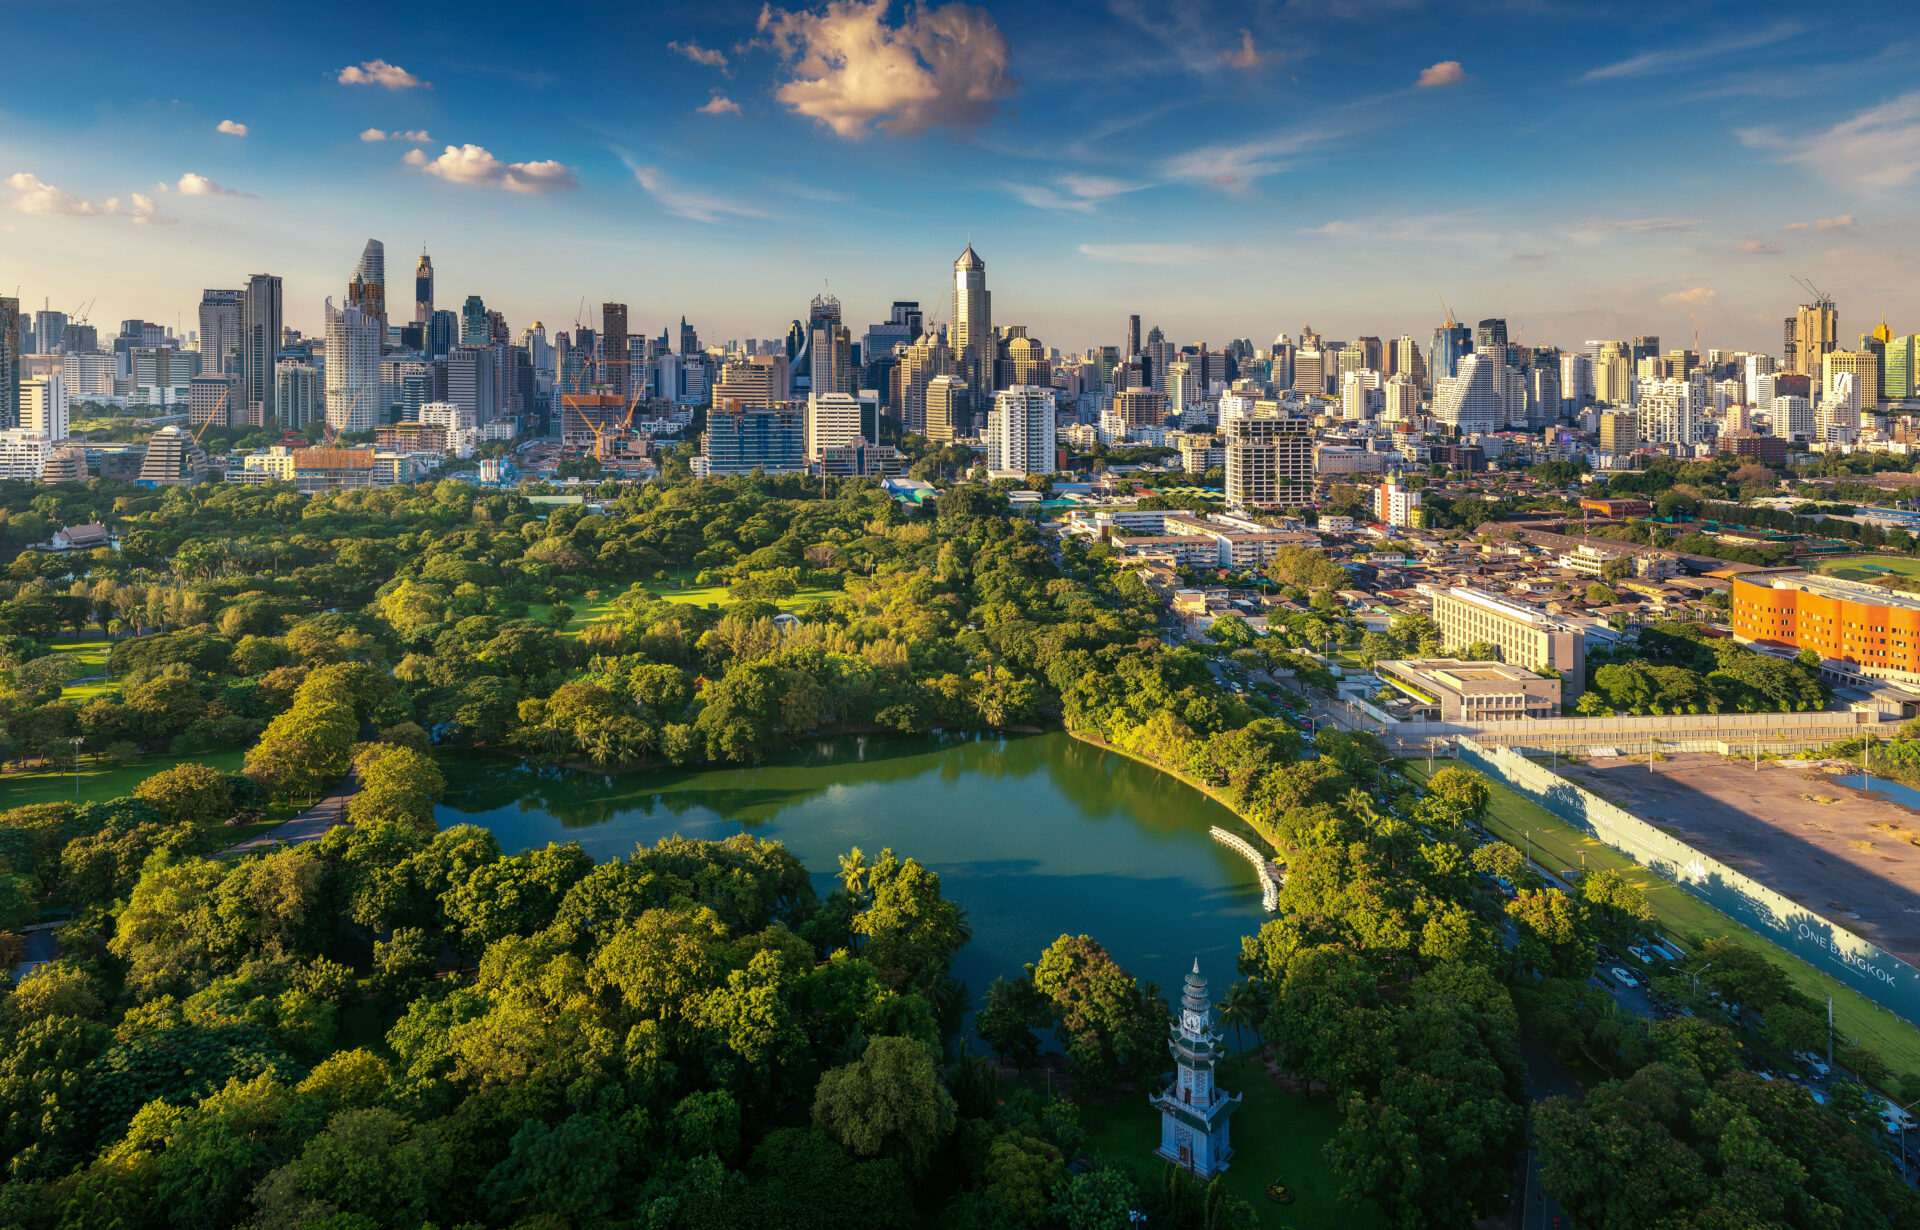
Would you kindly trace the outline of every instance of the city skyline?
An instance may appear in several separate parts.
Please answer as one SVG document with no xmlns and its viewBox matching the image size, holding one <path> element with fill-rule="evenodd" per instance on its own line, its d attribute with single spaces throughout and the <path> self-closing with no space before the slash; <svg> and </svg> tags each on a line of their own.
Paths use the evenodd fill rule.
<svg viewBox="0 0 1920 1230">
<path fill-rule="evenodd" d="M 233 286 L 263 270 L 283 278 L 286 323 L 314 335 L 370 235 L 392 248 L 398 271 L 425 242 L 443 305 L 477 293 L 518 331 L 538 319 L 553 333 L 623 301 L 639 334 L 688 316 L 708 339 L 777 337 L 829 283 L 854 327 L 885 318 L 893 300 L 950 301 L 952 260 L 970 239 L 994 272 L 995 318 L 1065 351 L 1119 342 L 1130 312 L 1182 342 L 1270 341 L 1309 323 L 1328 337 L 1430 335 L 1448 303 L 1459 320 L 1506 317 L 1517 341 L 1577 349 L 1586 338 L 1656 334 L 1687 345 L 1778 352 L 1781 319 L 1806 298 L 1794 274 L 1833 294 L 1846 340 L 1885 317 L 1902 333 L 1920 319 L 1920 261 L 1901 243 L 1920 166 L 1920 92 L 1902 90 L 1900 44 L 1832 68 L 1808 56 L 1840 29 L 1778 8 L 1715 6 L 1685 14 L 1503 13 L 1500 41 L 1473 37 L 1478 22 L 1406 6 L 1369 22 L 1338 4 L 1309 12 L 1205 5 L 1157 17 L 1131 4 L 904 8 L 848 3 L 813 10 L 720 6 L 615 20 L 618 38 L 583 40 L 565 16 L 502 36 L 426 11 L 418 35 L 387 31 L 371 6 L 349 4 L 328 31 L 272 16 L 212 38 L 231 74 L 186 75 L 159 97 L 137 71 L 107 75 L 92 106 L 71 106 L 53 16 L 15 15 L 19 75 L 0 116 L 0 235 L 24 309 L 95 302 L 94 323 L 136 316 L 189 329 L 202 287 Z M 162 27 L 142 49 L 145 63 L 205 52 L 204 32 Z"/>
</svg>

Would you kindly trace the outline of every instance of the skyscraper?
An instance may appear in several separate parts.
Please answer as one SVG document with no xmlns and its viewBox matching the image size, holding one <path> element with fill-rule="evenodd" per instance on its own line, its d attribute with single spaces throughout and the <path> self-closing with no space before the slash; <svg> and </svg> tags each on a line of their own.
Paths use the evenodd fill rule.
<svg viewBox="0 0 1920 1230">
<path fill-rule="evenodd" d="M 447 310 L 436 310 L 432 314 L 425 328 L 424 349 L 429 358 L 444 358 L 459 339 L 460 321 L 454 312 Z"/>
<path fill-rule="evenodd" d="M 1126 347 L 1122 359 L 1130 359 L 1141 355 L 1142 338 L 1141 331 L 1141 318 L 1138 314 L 1129 315 Z"/>
<path fill-rule="evenodd" d="M 1437 389 L 1439 380 L 1455 377 L 1458 373 L 1460 360 L 1473 352 L 1473 338 L 1470 330 L 1456 322 L 1449 312 L 1446 322 L 1434 331 L 1429 361 L 1429 373 L 1433 386 Z"/>
<path fill-rule="evenodd" d="M 65 313 L 48 310 L 33 313 L 33 330 L 36 340 L 36 354 L 54 354 L 60 351 L 68 321 Z"/>
<path fill-rule="evenodd" d="M 386 406 L 382 393 L 380 369 L 382 323 L 380 318 L 353 305 L 338 310 L 330 297 L 325 304 L 326 332 L 326 421 L 335 432 L 367 431 L 386 419 Z"/>
<path fill-rule="evenodd" d="M 434 272 L 430 257 L 424 249 L 417 264 L 415 277 L 416 287 L 416 303 L 414 321 L 418 324 L 427 324 L 434 316 Z"/>
<path fill-rule="evenodd" d="M 843 326 L 841 302 L 829 292 L 813 297 L 810 304 L 807 330 L 806 351 L 809 367 L 810 392 L 852 394 L 855 390 L 851 365 L 851 333 Z"/>
<path fill-rule="evenodd" d="M 1425 382 L 1426 366 L 1416 340 L 1408 334 L 1402 334 L 1391 346 L 1391 375 L 1405 375 L 1416 388 Z"/>
<path fill-rule="evenodd" d="M 0 430 L 18 428 L 20 421 L 20 408 L 21 336 L 18 298 L 0 296 Z"/>
<path fill-rule="evenodd" d="M 956 356 L 956 372 L 971 390 L 991 390 L 993 370 L 996 347 L 992 329 L 990 297 L 986 284 L 985 263 L 974 251 L 970 243 L 954 264 L 955 285 L 952 346 Z"/>
<path fill-rule="evenodd" d="M 491 341 L 491 327 L 483 300 L 479 295 L 469 295 L 464 302 L 461 314 L 461 327 L 460 344 L 483 345 Z"/>
<path fill-rule="evenodd" d="M 623 397 L 631 397 L 632 388 L 631 367 L 627 364 L 628 314 L 627 304 L 604 302 L 602 306 L 601 367 L 600 382 L 609 385 L 613 392 Z"/>
<path fill-rule="evenodd" d="M 990 471 L 1020 475 L 1049 474 L 1055 471 L 1055 397 L 1052 389 L 1028 385 L 1016 385 L 999 393 L 989 414 L 988 433 L 988 466 Z"/>
<path fill-rule="evenodd" d="M 276 421 L 281 422 L 276 371 L 283 323 L 281 278 L 273 275 L 252 274 L 243 292 L 239 349 L 239 373 L 249 425 L 262 425 Z"/>
<path fill-rule="evenodd" d="M 1823 375 L 1823 361 L 1826 355 L 1837 349 L 1838 318 L 1836 306 L 1830 298 L 1820 297 L 1811 304 L 1802 304 L 1796 310 L 1793 333 L 1793 371 L 1818 378 Z"/>
<path fill-rule="evenodd" d="M 1507 325 L 1504 318 L 1486 318 L 1479 322 L 1476 339 L 1477 345 L 1482 347 L 1489 346 L 1505 347 L 1508 341 Z"/>
<path fill-rule="evenodd" d="M 210 289 L 204 291 L 198 313 L 200 350 L 203 376 L 238 374 L 244 292 L 240 290 Z"/>
<path fill-rule="evenodd" d="M 348 306 L 359 308 L 363 315 L 377 317 L 379 321 L 380 339 L 384 342 L 387 317 L 385 294 L 384 248 L 380 240 L 368 239 L 348 287 L 347 298 Z"/>
<path fill-rule="evenodd" d="M 679 348 L 678 352 L 683 358 L 698 353 L 701 348 L 696 330 L 688 324 L 684 314 L 680 320 L 679 333 Z"/>
</svg>

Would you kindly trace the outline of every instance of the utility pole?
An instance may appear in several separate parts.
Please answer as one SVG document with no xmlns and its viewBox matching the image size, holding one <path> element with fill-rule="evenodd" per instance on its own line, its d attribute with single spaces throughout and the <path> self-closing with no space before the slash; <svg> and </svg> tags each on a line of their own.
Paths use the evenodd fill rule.
<svg viewBox="0 0 1920 1230">
<path fill-rule="evenodd" d="M 81 747 L 85 741 L 84 737 L 75 736 L 69 740 L 73 744 L 75 757 L 74 763 L 75 775 L 75 806 L 79 806 L 79 792 L 80 788 L 79 777 Z"/>
<path fill-rule="evenodd" d="M 1834 1032 L 1833 1011 L 1833 999 L 1829 994 L 1827 1001 L 1829 1033 L 1827 1049 L 1827 1063 L 1830 1073 L 1833 1061 L 1833 1036 Z"/>
</svg>

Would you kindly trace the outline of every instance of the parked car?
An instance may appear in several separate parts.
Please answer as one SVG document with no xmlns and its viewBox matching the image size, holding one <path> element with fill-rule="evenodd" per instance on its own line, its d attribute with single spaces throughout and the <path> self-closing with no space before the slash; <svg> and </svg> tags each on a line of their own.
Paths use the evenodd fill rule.
<svg viewBox="0 0 1920 1230">
<path fill-rule="evenodd" d="M 1811 1074 L 1816 1078 L 1824 1080 L 1831 1074 L 1830 1066 L 1811 1051 L 1801 1051 L 1793 1057 Z"/>
<path fill-rule="evenodd" d="M 1646 950 L 1638 946 L 1630 945 L 1627 950 L 1634 959 L 1643 965 L 1653 965 L 1653 959 Z"/>
<path fill-rule="evenodd" d="M 1609 970 L 1614 979 L 1623 984 L 1630 987 L 1636 987 L 1640 985 L 1638 977 L 1621 966 L 1616 966 Z"/>
</svg>

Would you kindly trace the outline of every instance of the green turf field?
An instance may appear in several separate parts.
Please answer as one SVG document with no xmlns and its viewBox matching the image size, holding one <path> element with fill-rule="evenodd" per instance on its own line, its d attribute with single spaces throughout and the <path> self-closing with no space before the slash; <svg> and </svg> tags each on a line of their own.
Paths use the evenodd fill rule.
<svg viewBox="0 0 1920 1230">
<path fill-rule="evenodd" d="M 1824 559 L 1815 564 L 1818 572 L 1849 580 L 1872 581 L 1890 574 L 1898 577 L 1920 580 L 1920 559 L 1896 555 L 1856 555 Z"/>
<path fill-rule="evenodd" d="M 1500 784 L 1489 780 L 1493 796 L 1487 827 L 1516 848 L 1530 850 L 1536 861 L 1552 870 L 1580 868 L 1616 870 L 1641 890 L 1666 927 L 1685 944 L 1696 945 L 1703 938 L 1731 937 L 1755 949 L 1783 971 L 1798 989 L 1818 1001 L 1833 998 L 1835 1024 L 1840 1033 L 1877 1052 L 1898 1073 L 1920 1073 L 1920 1031 L 1667 881 Z M 1422 781 L 1428 774 L 1425 760 L 1408 760 L 1400 766 L 1411 776 Z"/>
<path fill-rule="evenodd" d="M 615 611 L 619 600 L 628 590 L 611 583 L 598 591 L 603 595 L 599 602 L 591 602 L 583 595 L 568 597 L 565 602 L 576 612 L 564 631 L 566 635 L 578 635 L 586 626 L 608 617 Z M 674 588 L 675 581 L 645 581 L 647 591 L 667 601 L 702 607 L 715 604 L 723 608 L 733 601 L 726 586 Z M 831 601 L 843 595 L 841 590 L 808 588 L 775 603 L 782 611 L 802 610 L 820 600 Z M 545 624 L 552 604 L 529 603 L 527 617 Z"/>
<path fill-rule="evenodd" d="M 1225 1177 L 1227 1188 L 1256 1208 L 1261 1227 L 1339 1227 L 1343 1230 L 1367 1230 L 1388 1225 L 1383 1215 L 1373 1204 L 1357 1209 L 1339 1202 L 1339 1179 L 1328 1169 L 1322 1150 L 1338 1124 L 1338 1110 L 1327 1096 L 1312 1099 L 1277 1088 L 1257 1064 L 1232 1058 L 1221 1063 L 1217 1075 L 1219 1087 L 1244 1099 L 1231 1118 L 1230 1141 L 1235 1153 Z M 1079 1109 L 1088 1134 L 1085 1149 L 1128 1166 L 1144 1186 L 1155 1187 L 1162 1181 L 1165 1163 L 1152 1155 L 1160 1140 L 1160 1117 L 1140 1094 L 1111 1104 L 1083 1100 Z M 1267 1197 L 1265 1188 L 1278 1180 L 1296 1195 L 1292 1204 L 1282 1206 Z"/>
</svg>

